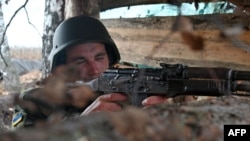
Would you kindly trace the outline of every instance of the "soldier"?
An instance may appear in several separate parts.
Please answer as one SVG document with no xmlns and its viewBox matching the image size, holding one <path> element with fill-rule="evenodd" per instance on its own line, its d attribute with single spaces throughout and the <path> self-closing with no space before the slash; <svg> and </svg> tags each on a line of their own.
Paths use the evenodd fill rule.
<svg viewBox="0 0 250 141">
<path fill-rule="evenodd" d="M 49 56 L 50 64 L 50 70 L 53 76 L 53 71 L 59 66 L 66 64 L 75 66 L 79 72 L 79 80 L 87 82 L 99 77 L 105 70 L 112 67 L 120 61 L 120 54 L 115 43 L 112 39 L 104 25 L 97 19 L 89 16 L 77 16 L 66 20 L 59 25 L 56 30 L 53 39 L 53 48 Z M 112 93 L 99 96 L 91 103 L 86 107 L 82 107 L 75 105 L 76 110 L 69 110 L 82 115 L 86 115 L 93 112 L 100 111 L 118 111 L 122 109 L 120 102 L 127 101 L 127 96 L 123 94 L 117 93 Z M 12 123 L 13 128 L 26 127 L 34 126 L 35 121 L 45 119 L 49 116 L 41 112 L 33 116 L 20 106 L 16 107 Z M 164 102 L 166 97 L 152 96 L 143 100 L 142 105 L 145 106 L 149 106 L 160 103 Z M 25 93 L 23 99 L 30 99 L 26 98 L 28 94 L 35 90 L 33 88 Z"/>
</svg>

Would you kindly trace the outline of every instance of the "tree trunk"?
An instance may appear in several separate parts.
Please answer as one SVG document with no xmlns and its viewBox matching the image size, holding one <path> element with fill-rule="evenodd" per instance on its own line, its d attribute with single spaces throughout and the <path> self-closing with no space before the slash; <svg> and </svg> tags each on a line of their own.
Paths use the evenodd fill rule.
<svg viewBox="0 0 250 141">
<path fill-rule="evenodd" d="M 4 23 L 3 18 L 3 16 L 2 7 L 0 7 L 0 45 L 1 56 L 0 67 L 1 65 L 0 71 L 6 73 L 6 75 L 1 77 L 3 77 L 3 80 L 4 90 L 8 92 L 9 93 L 13 93 L 20 92 L 21 88 L 18 71 L 16 69 L 14 65 L 11 61 L 10 52 L 10 48 L 8 44 L 6 33 L 6 28 L 7 23 Z"/>
<path fill-rule="evenodd" d="M 65 5 L 65 19 L 69 19 L 68 18 L 80 15 L 87 15 L 99 18 L 99 11 L 100 13 L 98 1 L 88 0 L 77 0 L 79 1 L 66 0 L 65 3 L 66 7 Z"/>
<path fill-rule="evenodd" d="M 43 77 L 45 77 L 48 75 L 49 71 L 49 65 L 48 56 L 50 52 L 52 49 L 52 45 L 54 32 L 59 23 L 64 20 L 64 9 L 65 1 L 63 0 L 46 0 L 45 3 L 45 14 L 44 23 L 43 42 L 42 52 L 43 62 L 43 66 L 42 70 L 43 74 Z"/>
</svg>

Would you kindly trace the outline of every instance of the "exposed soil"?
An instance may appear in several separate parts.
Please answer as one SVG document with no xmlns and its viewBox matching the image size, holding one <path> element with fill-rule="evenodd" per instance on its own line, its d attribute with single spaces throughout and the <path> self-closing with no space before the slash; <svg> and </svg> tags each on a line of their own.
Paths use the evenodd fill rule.
<svg viewBox="0 0 250 141">
<path fill-rule="evenodd" d="M 41 125 L 37 128 L 6 133 L 0 135 L 0 140 L 9 141 L 29 141 L 33 140 L 40 141 L 51 140 L 55 141 L 64 140 L 109 141 L 116 140 L 127 141 L 164 141 L 168 140 L 175 141 L 185 140 L 190 141 L 199 141 L 203 140 L 208 141 L 223 141 L 223 126 L 227 124 L 250 124 L 250 98 L 230 96 L 218 97 L 220 98 L 202 100 L 198 101 L 180 104 L 166 104 L 153 107 L 142 110 L 137 108 L 127 107 L 124 111 L 113 113 L 96 113 L 88 116 L 67 120 L 69 121 L 60 122 L 55 118 L 51 121 Z"/>
</svg>

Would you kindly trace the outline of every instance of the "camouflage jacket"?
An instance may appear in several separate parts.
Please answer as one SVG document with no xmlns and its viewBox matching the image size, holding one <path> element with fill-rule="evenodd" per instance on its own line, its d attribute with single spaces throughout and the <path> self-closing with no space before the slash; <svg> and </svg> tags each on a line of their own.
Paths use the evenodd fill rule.
<svg viewBox="0 0 250 141">
<path fill-rule="evenodd" d="M 36 101 L 30 98 L 30 94 L 31 96 L 34 92 L 35 91 L 39 89 L 40 88 L 31 88 L 33 89 L 29 89 L 21 93 L 19 97 L 20 102 L 18 102 L 18 105 L 15 105 L 12 120 L 12 130 L 14 130 L 22 128 L 26 128 L 35 126 L 36 122 L 39 121 L 46 121 L 50 115 L 47 111 L 44 115 L 44 109 L 45 109 L 51 113 L 55 112 L 59 110 L 64 114 L 64 118 L 62 119 L 66 119 L 70 117 L 78 116 L 84 109 L 84 108 L 81 109 L 70 106 L 61 106 L 59 107 L 51 105 L 45 105 L 39 101 Z M 34 112 L 34 107 L 33 106 L 37 107 L 35 109 L 36 109 Z"/>
</svg>

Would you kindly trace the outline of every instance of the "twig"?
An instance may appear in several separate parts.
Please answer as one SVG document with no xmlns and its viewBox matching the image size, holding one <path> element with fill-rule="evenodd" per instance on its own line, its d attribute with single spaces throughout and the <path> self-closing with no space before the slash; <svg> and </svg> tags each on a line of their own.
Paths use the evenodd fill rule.
<svg viewBox="0 0 250 141">
<path fill-rule="evenodd" d="M 30 22 L 29 16 L 26 8 L 24 8 L 27 18 L 28 22 L 37 32 L 42 39 L 42 36 L 34 24 L 31 23 L 33 22 Z"/>
<path fill-rule="evenodd" d="M 7 24 L 5 29 L 3 33 L 2 39 L 0 45 L 0 55 L 4 62 L 7 68 L 8 65 L 2 53 L 2 49 L 1 49 L 3 44 L 5 40 L 5 36 L 8 28 L 10 25 L 12 21 L 19 11 L 20 11 L 23 7 L 24 9 L 27 4 L 29 0 L 26 0 L 24 4 L 19 8 L 17 9 L 11 18 L 8 24 Z"/>
</svg>

